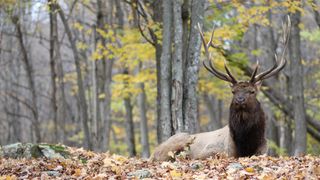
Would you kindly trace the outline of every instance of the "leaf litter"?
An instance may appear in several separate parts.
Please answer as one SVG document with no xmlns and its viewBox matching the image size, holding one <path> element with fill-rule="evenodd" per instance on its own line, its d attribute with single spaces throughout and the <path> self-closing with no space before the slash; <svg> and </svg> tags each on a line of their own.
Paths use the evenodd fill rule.
<svg viewBox="0 0 320 180">
<path fill-rule="evenodd" d="M 67 158 L 22 158 L 18 159 L 6 158 L 0 158 L 0 180 L 31 179 L 93 179 L 97 180 L 104 179 L 260 179 L 264 180 L 281 179 L 320 179 L 320 157 L 309 155 L 297 157 L 291 157 L 283 156 L 279 157 L 261 156 L 255 156 L 244 158 L 228 158 L 222 155 L 216 155 L 206 159 L 200 160 L 191 160 L 186 157 L 172 159 L 171 161 L 157 162 L 139 158 L 130 158 L 114 154 L 106 153 L 96 153 L 82 149 L 67 147 L 71 155 Z"/>
</svg>

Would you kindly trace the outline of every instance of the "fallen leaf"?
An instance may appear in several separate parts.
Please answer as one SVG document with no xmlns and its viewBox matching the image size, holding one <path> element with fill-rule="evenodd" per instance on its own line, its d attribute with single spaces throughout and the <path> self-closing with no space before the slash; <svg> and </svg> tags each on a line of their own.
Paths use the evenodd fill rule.
<svg viewBox="0 0 320 180">
<path fill-rule="evenodd" d="M 171 170 L 170 172 L 170 176 L 173 178 L 178 178 L 182 177 L 182 173 L 175 170 Z"/>
<path fill-rule="evenodd" d="M 73 175 L 77 177 L 81 176 L 81 169 L 76 169 L 75 168 L 74 173 Z"/>
<path fill-rule="evenodd" d="M 248 167 L 244 169 L 246 170 L 246 171 L 250 173 L 254 173 L 255 171 L 252 167 Z"/>
</svg>

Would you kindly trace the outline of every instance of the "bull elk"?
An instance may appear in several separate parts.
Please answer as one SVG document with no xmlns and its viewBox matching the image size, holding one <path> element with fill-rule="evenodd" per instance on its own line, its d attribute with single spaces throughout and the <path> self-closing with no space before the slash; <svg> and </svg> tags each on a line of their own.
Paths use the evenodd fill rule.
<svg viewBox="0 0 320 180">
<path fill-rule="evenodd" d="M 202 30 L 199 25 L 199 30 L 202 41 L 204 47 L 206 60 L 209 63 L 203 62 L 204 67 L 212 74 L 216 77 L 227 82 L 231 83 L 231 88 L 233 96 L 229 111 L 229 121 L 228 125 L 218 130 L 214 131 L 196 134 L 191 135 L 187 133 L 179 133 L 171 137 L 157 147 L 151 157 L 152 160 L 168 160 L 169 158 L 168 153 L 182 150 L 186 146 L 190 147 L 189 154 L 191 158 L 196 159 L 206 158 L 217 153 L 221 153 L 226 154 L 230 157 L 240 157 L 256 155 L 260 155 L 266 153 L 267 149 L 265 133 L 265 115 L 260 103 L 256 97 L 262 81 L 276 74 L 284 68 L 286 64 L 285 53 L 288 45 L 288 41 L 290 34 L 291 21 L 288 15 L 286 25 L 283 24 L 283 41 L 284 47 L 279 60 L 275 53 L 275 63 L 273 67 L 259 74 L 257 74 L 259 66 L 258 61 L 249 81 L 237 81 L 225 63 L 224 67 L 226 72 L 224 73 L 215 68 L 211 61 L 211 54 L 208 52 L 210 47 L 216 48 L 215 47 L 212 41 L 213 39 L 214 31 L 212 32 L 211 37 L 208 43 L 205 40 Z"/>
</svg>

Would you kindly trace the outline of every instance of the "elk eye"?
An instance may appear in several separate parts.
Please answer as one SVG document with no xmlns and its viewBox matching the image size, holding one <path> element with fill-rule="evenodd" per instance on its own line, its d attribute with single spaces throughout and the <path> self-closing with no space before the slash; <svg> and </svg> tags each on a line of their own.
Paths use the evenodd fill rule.
<svg viewBox="0 0 320 180">
<path fill-rule="evenodd" d="M 256 92 L 253 90 L 251 90 L 250 93 L 253 94 Z"/>
<path fill-rule="evenodd" d="M 235 92 L 233 89 L 232 91 L 233 95 Z"/>
</svg>

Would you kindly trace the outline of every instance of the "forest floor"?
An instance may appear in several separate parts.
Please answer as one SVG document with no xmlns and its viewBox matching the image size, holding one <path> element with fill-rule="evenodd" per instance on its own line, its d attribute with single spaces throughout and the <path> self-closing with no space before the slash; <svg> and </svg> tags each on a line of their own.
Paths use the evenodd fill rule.
<svg viewBox="0 0 320 180">
<path fill-rule="evenodd" d="M 179 158 L 169 162 L 153 162 L 138 158 L 129 158 L 118 155 L 112 155 L 108 153 L 96 153 L 75 148 L 67 148 L 70 154 L 68 158 L 22 158 L 18 159 L 6 158 L 0 158 L 0 180 L 4 179 L 8 180 L 19 179 L 115 179 L 140 179 L 144 178 L 153 179 L 261 179 L 266 180 L 279 179 L 320 179 L 320 157 L 310 155 L 298 157 L 282 157 L 254 156 L 250 158 L 228 158 L 221 156 L 217 156 L 202 160 L 188 160 L 184 158 Z"/>
</svg>

